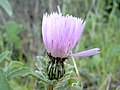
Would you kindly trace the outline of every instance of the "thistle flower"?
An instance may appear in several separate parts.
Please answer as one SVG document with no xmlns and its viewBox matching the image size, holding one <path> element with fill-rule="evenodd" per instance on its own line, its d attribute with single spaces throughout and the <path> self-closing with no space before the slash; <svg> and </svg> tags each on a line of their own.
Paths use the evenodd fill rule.
<svg viewBox="0 0 120 90">
<path fill-rule="evenodd" d="M 48 53 L 49 53 L 54 57 L 58 57 L 62 58 L 70 56 L 80 56 L 80 57 L 95 55 L 93 54 L 98 54 L 100 49 L 99 48 L 95 48 L 90 50 L 84 51 L 74 54 L 70 54 L 70 53 L 75 46 L 81 36 L 82 33 L 85 25 L 85 23 L 81 18 L 77 18 L 70 15 L 62 16 L 62 14 L 61 13 L 57 13 L 55 12 L 49 15 L 47 14 L 46 13 L 43 17 L 42 27 L 42 31 L 43 39 L 45 47 L 46 48 Z"/>
<path fill-rule="evenodd" d="M 51 61 L 48 64 L 47 70 L 49 78 L 50 79 L 57 79 L 61 78 L 64 74 L 65 72 L 64 63 L 65 59 L 69 56 L 81 56 L 79 57 L 90 56 L 96 54 L 98 54 L 100 49 L 99 48 L 95 48 L 93 49 L 80 52 L 76 53 L 77 54 L 72 54 L 70 53 L 75 46 L 81 36 L 85 25 L 85 20 L 84 22 L 81 18 L 77 18 L 70 15 L 68 15 L 64 16 L 60 13 L 55 12 L 49 15 L 47 14 L 44 14 L 42 24 L 42 32 L 43 40 L 45 47 L 47 50 L 48 55 Z"/>
</svg>

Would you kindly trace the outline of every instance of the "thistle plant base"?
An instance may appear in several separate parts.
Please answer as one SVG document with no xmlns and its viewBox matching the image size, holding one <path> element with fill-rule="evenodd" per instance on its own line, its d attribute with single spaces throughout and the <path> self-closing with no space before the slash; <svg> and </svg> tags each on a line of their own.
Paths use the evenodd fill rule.
<svg viewBox="0 0 120 90">
<path fill-rule="evenodd" d="M 47 69 L 47 73 L 50 80 L 56 79 L 57 80 L 61 78 L 62 78 L 65 73 L 65 69 L 64 62 L 67 58 L 63 58 L 57 57 L 56 58 L 50 55 L 52 54 L 48 53 L 47 52 L 49 59 L 50 57 L 50 61 L 48 62 Z"/>
</svg>

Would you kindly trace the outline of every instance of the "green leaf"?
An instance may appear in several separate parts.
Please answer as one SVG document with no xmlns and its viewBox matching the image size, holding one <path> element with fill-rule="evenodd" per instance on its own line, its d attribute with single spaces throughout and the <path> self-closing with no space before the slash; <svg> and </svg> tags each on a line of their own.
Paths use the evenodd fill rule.
<svg viewBox="0 0 120 90">
<path fill-rule="evenodd" d="M 29 69 L 31 68 L 26 67 L 22 67 L 13 71 L 7 75 L 8 78 L 12 78 L 18 76 L 22 76 L 23 77 L 29 75 L 33 74 L 31 73 L 33 72 Z"/>
<path fill-rule="evenodd" d="M 7 66 L 5 70 L 6 70 L 6 74 L 8 75 L 9 74 L 15 70 L 20 68 L 24 66 L 24 64 L 22 62 L 18 61 L 11 61 L 9 65 Z"/>
<path fill-rule="evenodd" d="M 55 88 L 58 90 L 64 90 L 62 89 L 67 90 L 71 88 L 75 88 L 74 89 L 75 90 L 83 90 L 79 88 L 83 88 L 82 87 L 78 81 L 78 80 L 79 79 L 75 78 L 70 77 L 72 78 L 68 77 L 66 78 L 64 78 L 61 82 L 57 84 Z M 70 89 L 72 90 L 74 90 L 72 89 Z"/>
<path fill-rule="evenodd" d="M 48 83 L 47 79 L 48 80 L 46 73 L 43 71 L 37 71 L 37 69 L 33 75 L 37 80 L 41 82 L 41 81 L 45 83 Z"/>
<path fill-rule="evenodd" d="M 20 30 L 21 27 L 22 29 L 22 25 L 14 21 L 9 21 L 5 23 L 5 28 L 8 34 L 11 33 L 15 34 L 19 34 Z"/>
<path fill-rule="evenodd" d="M 64 76 L 64 77 L 69 76 L 73 76 L 77 74 L 74 72 L 74 66 L 70 65 L 71 64 L 66 64 L 66 72 Z"/>
<path fill-rule="evenodd" d="M 9 2 L 7 1 L 9 0 L 0 0 L 0 4 L 5 11 L 6 11 L 9 16 L 12 16 L 13 12 L 12 14 L 12 8 Z"/>
<path fill-rule="evenodd" d="M 22 27 L 22 25 L 17 23 L 13 21 L 7 21 L 9 22 L 5 23 L 5 29 L 7 34 L 6 41 L 11 43 L 15 44 L 16 47 L 19 47 L 20 45 L 20 39 L 19 34 Z"/>
<path fill-rule="evenodd" d="M 41 56 L 36 56 L 36 60 L 39 67 L 38 69 L 40 70 L 42 67 L 43 69 L 46 68 L 46 62 L 49 60 L 45 57 Z"/>
<path fill-rule="evenodd" d="M 36 70 L 35 73 L 35 75 L 39 77 L 39 78 L 46 79 L 47 75 L 46 74 L 43 70 L 39 71 Z"/>
<path fill-rule="evenodd" d="M 11 86 L 10 86 L 8 81 L 6 75 L 2 69 L 1 67 L 0 70 L 0 90 L 12 90 Z"/>
<path fill-rule="evenodd" d="M 68 83 L 70 86 L 79 81 L 78 80 L 77 78 L 76 78 L 70 78 Z"/>
<path fill-rule="evenodd" d="M 1 54 L 0 55 L 0 63 L 4 60 L 9 53 L 9 51 L 6 51 Z"/>
<path fill-rule="evenodd" d="M 74 66 L 73 66 L 69 64 L 67 64 L 66 67 L 66 71 L 70 71 L 74 70 Z"/>
</svg>

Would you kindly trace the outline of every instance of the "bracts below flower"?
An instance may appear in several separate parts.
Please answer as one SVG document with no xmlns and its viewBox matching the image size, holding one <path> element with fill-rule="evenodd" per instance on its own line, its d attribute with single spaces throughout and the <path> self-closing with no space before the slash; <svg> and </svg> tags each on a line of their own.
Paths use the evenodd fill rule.
<svg viewBox="0 0 120 90">
<path fill-rule="evenodd" d="M 56 58 L 52 56 L 50 56 L 52 55 L 47 53 L 49 58 L 50 58 L 50 60 L 47 67 L 47 72 L 50 80 L 57 79 L 57 80 L 61 78 L 61 76 L 62 78 L 65 73 L 64 61 L 68 58 L 62 58 L 56 57 Z"/>
</svg>

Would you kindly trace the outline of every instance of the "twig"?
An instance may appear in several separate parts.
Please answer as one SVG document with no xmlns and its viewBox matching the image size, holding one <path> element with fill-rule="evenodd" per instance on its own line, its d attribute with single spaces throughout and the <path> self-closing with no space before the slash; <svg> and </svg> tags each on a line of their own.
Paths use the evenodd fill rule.
<svg viewBox="0 0 120 90">
<path fill-rule="evenodd" d="M 110 90 L 111 79 L 111 75 L 112 74 L 108 75 L 108 83 L 106 89 L 106 90 Z"/>
<path fill-rule="evenodd" d="M 103 87 L 107 84 L 106 90 L 109 90 L 109 88 L 111 80 L 111 75 L 112 74 L 108 75 L 106 79 L 104 81 L 98 90 L 102 90 Z M 107 83 L 108 81 L 108 85 Z"/>
<path fill-rule="evenodd" d="M 77 75 L 79 80 L 81 80 L 78 70 L 74 57 L 72 57 L 72 59 L 76 72 Z"/>
</svg>

